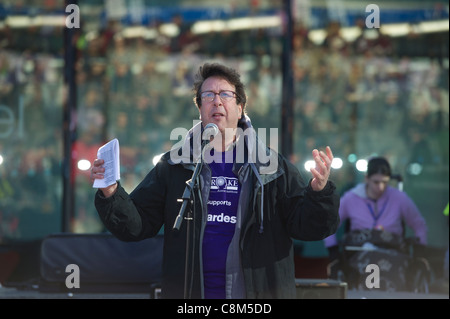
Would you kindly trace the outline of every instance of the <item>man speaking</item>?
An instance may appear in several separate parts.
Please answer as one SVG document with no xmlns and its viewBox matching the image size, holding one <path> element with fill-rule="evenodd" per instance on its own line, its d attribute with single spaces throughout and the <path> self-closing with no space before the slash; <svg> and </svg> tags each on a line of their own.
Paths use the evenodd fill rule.
<svg viewBox="0 0 450 319">
<path fill-rule="evenodd" d="M 136 241 L 155 236 L 164 224 L 164 245 L 162 291 L 162 298 L 296 298 L 296 293 L 292 238 L 303 240 L 322 240 L 335 232 L 339 224 L 339 197 L 332 182 L 328 181 L 333 157 L 330 147 L 324 151 L 312 150 L 316 165 L 311 171 L 312 177 L 309 182 L 305 182 L 296 168 L 281 155 L 264 145 L 255 133 L 245 109 L 247 101 L 244 86 L 235 70 L 216 63 L 200 66 L 194 85 L 194 101 L 199 111 L 201 121 L 191 129 L 182 143 L 165 154 L 157 164 L 131 193 L 127 194 L 119 182 L 96 191 L 95 204 L 100 217 L 108 230 L 118 238 L 125 241 Z M 179 228 L 173 227 L 183 205 L 192 213 L 193 222 L 188 228 L 184 220 Z M 203 131 L 211 123 L 219 128 L 207 142 L 196 137 L 195 131 Z M 92 179 L 104 178 L 103 160 L 96 159 L 91 171 Z M 188 181 L 192 181 L 194 175 L 196 186 L 191 189 L 191 199 L 182 204 L 178 199 L 182 198 Z M 191 263 L 189 272 L 186 277 L 185 259 L 189 254 Z M 192 249 L 186 249 L 186 240 L 192 241 Z"/>
</svg>

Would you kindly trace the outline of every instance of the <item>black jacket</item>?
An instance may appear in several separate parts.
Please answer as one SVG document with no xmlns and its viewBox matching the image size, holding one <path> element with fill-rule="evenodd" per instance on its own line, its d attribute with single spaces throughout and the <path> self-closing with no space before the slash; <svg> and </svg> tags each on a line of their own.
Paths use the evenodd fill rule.
<svg viewBox="0 0 450 319">
<path fill-rule="evenodd" d="M 241 184 L 241 193 L 239 203 L 237 229 L 229 250 L 227 261 L 227 296 L 233 298 L 295 298 L 295 275 L 292 238 L 307 241 L 324 239 L 335 232 L 339 224 L 339 197 L 331 180 L 321 192 L 315 192 L 303 180 L 296 167 L 279 154 L 273 153 L 277 162 L 275 169 L 260 175 L 264 168 L 259 161 L 249 161 L 250 152 L 246 146 L 246 163 L 235 163 L 233 169 Z M 186 241 L 186 220 L 179 231 L 173 231 L 172 227 L 182 204 L 176 200 L 181 198 L 185 188 L 187 180 L 191 179 L 194 167 L 192 160 L 176 164 L 173 160 L 173 153 L 167 152 L 129 196 L 120 185 L 117 191 L 111 198 L 104 198 L 101 192 L 97 192 L 95 202 L 99 215 L 108 230 L 121 240 L 128 241 L 142 240 L 156 235 L 164 224 L 164 244 L 162 296 L 166 298 L 184 298 L 184 292 Z M 200 188 L 193 191 L 193 210 L 194 222 L 192 226 L 194 235 L 192 298 L 203 298 L 203 286 L 201 246 L 204 227 L 206 223 L 206 203 L 209 192 L 210 171 L 208 166 L 204 165 L 200 178 Z"/>
</svg>

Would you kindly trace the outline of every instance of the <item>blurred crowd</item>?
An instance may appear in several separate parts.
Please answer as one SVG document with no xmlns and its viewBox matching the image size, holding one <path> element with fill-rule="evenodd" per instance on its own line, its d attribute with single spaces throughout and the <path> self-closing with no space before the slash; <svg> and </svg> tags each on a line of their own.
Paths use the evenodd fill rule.
<svg viewBox="0 0 450 319">
<path fill-rule="evenodd" d="M 237 68 L 247 84 L 248 103 L 247 110 L 255 128 L 280 128 L 282 92 L 282 62 L 283 35 L 280 29 L 255 29 L 243 31 L 193 34 L 188 26 L 178 19 L 180 33 L 172 38 L 159 33 L 150 39 L 142 37 L 124 37 L 118 23 L 111 23 L 95 37 L 90 37 L 81 29 L 77 30 L 74 41 L 77 53 L 76 72 L 77 108 L 69 125 L 75 125 L 77 133 L 72 153 L 75 187 L 75 210 L 74 231 L 93 232 L 101 230 L 92 202 L 93 190 L 86 172 L 77 167 L 79 160 L 85 159 L 92 162 L 99 147 L 113 137 L 120 141 L 122 182 L 129 190 L 151 169 L 153 157 L 167 150 L 182 137 L 170 141 L 170 132 L 177 127 L 190 128 L 198 116 L 191 90 L 194 75 L 199 65 L 206 60 L 218 60 Z M 448 50 L 445 57 L 409 54 L 402 45 L 404 39 L 392 39 L 379 33 L 377 37 L 367 37 L 363 34 L 353 42 L 348 42 L 341 36 L 339 23 L 330 23 L 325 40 L 320 44 L 311 42 L 308 30 L 300 25 L 295 26 L 292 42 L 293 49 L 294 105 L 294 153 L 290 159 L 301 167 L 313 148 L 331 145 L 336 155 L 344 158 L 353 153 L 361 157 L 369 156 L 374 151 L 389 157 L 393 167 L 404 167 L 411 162 L 448 166 L 448 151 L 440 150 L 449 130 Z M 53 227 L 59 230 L 62 194 L 63 113 L 66 90 L 64 83 L 63 35 L 60 29 L 42 30 L 31 28 L 18 31 L 2 29 L 3 47 L 0 51 L 0 153 L 4 161 L 0 166 L 0 238 L 23 238 L 31 234 L 39 237 L 39 223 L 47 217 L 42 233 Z M 339 186 L 346 182 L 343 176 L 335 175 Z M 13 125 L 1 120 L 13 116 Z M 419 40 L 412 35 L 408 43 Z"/>
</svg>

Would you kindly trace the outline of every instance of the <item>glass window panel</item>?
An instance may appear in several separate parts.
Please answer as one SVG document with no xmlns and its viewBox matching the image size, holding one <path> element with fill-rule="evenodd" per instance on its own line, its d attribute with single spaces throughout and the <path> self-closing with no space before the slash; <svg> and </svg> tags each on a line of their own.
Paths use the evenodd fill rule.
<svg viewBox="0 0 450 319">
<path fill-rule="evenodd" d="M 36 26 L 10 27 L 3 22 L 0 31 L 0 207 L 0 244 L 13 242 L 39 239 L 49 234 L 61 231 L 62 201 L 62 183 L 61 166 L 63 155 L 62 128 L 64 91 L 63 78 L 64 61 L 61 55 L 63 48 L 63 26 Z M 13 6 L 8 13 L 14 12 Z M 26 13 L 28 9 L 22 8 Z"/>
<path fill-rule="evenodd" d="M 314 26 L 314 21 L 298 20 L 294 40 L 295 113 L 294 130 L 294 159 L 299 169 L 308 174 L 304 167 L 305 162 L 312 159 L 311 150 L 316 147 L 324 149 L 326 145 L 331 145 L 335 157 L 342 159 L 342 168 L 333 169 L 331 177 L 336 183 L 341 194 L 364 179 L 364 172 L 357 171 L 356 162 L 374 155 L 386 156 L 390 162 L 394 173 L 403 176 L 404 191 L 412 198 L 425 218 L 429 229 L 428 241 L 430 245 L 444 246 L 448 235 L 448 225 L 443 220 L 442 211 L 448 201 L 448 64 L 448 26 L 431 34 L 425 33 L 424 25 L 438 28 L 442 19 L 448 23 L 448 15 L 441 7 L 430 2 L 423 2 L 414 7 L 398 2 L 380 11 L 381 24 L 379 29 L 368 27 L 365 18 L 364 7 L 356 8 L 345 2 L 335 2 L 335 17 L 330 16 L 329 8 L 318 5 L 309 7 L 312 16 L 319 16 L 319 11 L 329 17 L 310 30 L 303 23 Z M 305 244 L 305 254 L 325 255 L 322 244 Z"/>
<path fill-rule="evenodd" d="M 234 21 L 236 31 L 218 30 L 211 32 L 193 32 L 196 23 L 213 19 L 229 20 L 238 17 L 246 17 L 251 11 L 256 17 L 269 13 L 273 15 L 279 13 L 279 4 L 266 4 L 259 9 L 240 4 L 233 14 L 231 6 L 217 3 L 165 7 L 153 2 L 141 2 L 149 9 L 147 14 L 141 14 L 136 11 L 134 15 L 125 10 L 120 19 L 109 19 L 100 23 L 89 16 L 84 19 L 93 24 L 96 33 L 83 32 L 79 41 L 79 61 L 77 67 L 77 140 L 74 146 L 74 163 L 86 158 L 92 162 L 100 145 L 114 138 L 118 138 L 121 152 L 121 184 L 130 192 L 144 177 L 153 166 L 154 158 L 170 149 L 179 140 L 170 140 L 171 131 L 178 127 L 190 129 L 199 117 L 199 113 L 193 101 L 192 87 L 195 74 L 202 63 L 208 60 L 223 62 L 239 70 L 248 86 L 249 102 L 247 107 L 255 128 L 279 127 L 281 94 L 281 27 L 270 28 L 248 29 L 248 21 L 240 20 Z M 82 172 L 75 165 L 76 181 L 73 232 L 95 232 L 103 230 L 93 204 L 94 191 L 90 185 L 87 171 Z M 79 5 L 82 12 L 92 12 L 92 6 L 83 3 Z M 162 10 L 164 14 L 157 16 L 153 14 Z"/>
<path fill-rule="evenodd" d="M 122 6 L 110 7 L 103 1 L 80 2 L 81 28 L 72 31 L 77 52 L 76 73 L 76 108 L 71 116 L 75 131 L 70 157 L 72 170 L 74 200 L 69 212 L 62 209 L 63 187 L 63 108 L 65 96 L 63 26 L 27 24 L 18 27 L 22 20 L 2 20 L 0 27 L 0 242 L 38 238 L 61 230 L 63 212 L 70 217 L 70 231 L 81 233 L 105 231 L 93 206 L 94 190 L 91 185 L 88 166 L 95 158 L 98 148 L 112 138 L 118 138 L 121 146 L 121 182 L 130 192 L 153 166 L 153 159 L 168 149 L 179 140 L 170 141 L 170 132 L 177 127 L 190 128 L 198 117 L 191 90 L 193 77 L 199 65 L 206 61 L 221 61 L 239 70 L 247 87 L 248 100 L 247 111 L 255 128 L 281 128 L 283 73 L 283 18 L 280 1 L 225 2 L 208 0 L 195 2 L 179 0 L 168 5 L 163 1 L 118 1 Z M 381 10 L 380 29 L 367 27 L 365 5 L 344 1 L 327 2 L 293 1 L 293 12 L 295 19 L 292 58 L 294 89 L 293 154 L 286 154 L 308 178 L 309 174 L 303 167 L 315 147 L 332 146 L 335 156 L 342 159 L 342 168 L 333 170 L 332 177 L 341 193 L 364 178 L 355 168 L 356 160 L 376 154 L 387 156 L 395 172 L 403 176 L 405 191 L 412 197 L 427 220 L 430 244 L 440 246 L 448 236 L 448 229 L 441 212 L 448 200 L 448 10 L 434 1 L 423 1 L 412 6 L 405 1 L 392 3 Z M 25 6 L 12 4 L 4 10 L 5 16 L 24 16 L 28 18 L 48 12 L 63 12 L 64 1 L 33 1 Z M 305 244 L 305 254 L 324 254 L 322 243 Z"/>
</svg>

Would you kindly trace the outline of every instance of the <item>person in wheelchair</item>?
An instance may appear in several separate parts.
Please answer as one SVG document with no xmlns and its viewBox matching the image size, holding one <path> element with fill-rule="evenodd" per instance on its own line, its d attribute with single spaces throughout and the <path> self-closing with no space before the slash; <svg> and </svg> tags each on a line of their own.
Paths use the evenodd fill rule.
<svg viewBox="0 0 450 319">
<path fill-rule="evenodd" d="M 349 228 L 342 241 L 338 242 L 336 234 L 327 237 L 324 241 L 325 247 L 329 250 L 330 265 L 337 265 L 329 276 L 336 279 L 338 273 L 335 269 L 340 269 L 350 288 L 361 286 L 361 274 L 364 274 L 364 267 L 371 263 L 379 263 L 382 272 L 397 277 L 392 280 L 385 276 L 384 288 L 388 290 L 403 290 L 408 279 L 403 277 L 408 276 L 408 260 L 404 237 L 405 225 L 409 226 L 414 232 L 414 242 L 420 245 L 427 245 L 427 226 L 425 220 L 414 202 L 407 194 L 396 188 L 388 185 L 392 177 L 390 163 L 384 157 L 376 157 L 369 160 L 364 183 L 360 183 L 348 191 L 342 196 L 339 211 L 342 228 L 344 224 Z M 351 252 L 343 246 L 355 248 Z M 391 271 L 396 268 L 400 269 L 397 273 Z M 399 279 L 403 285 L 396 284 Z"/>
</svg>

